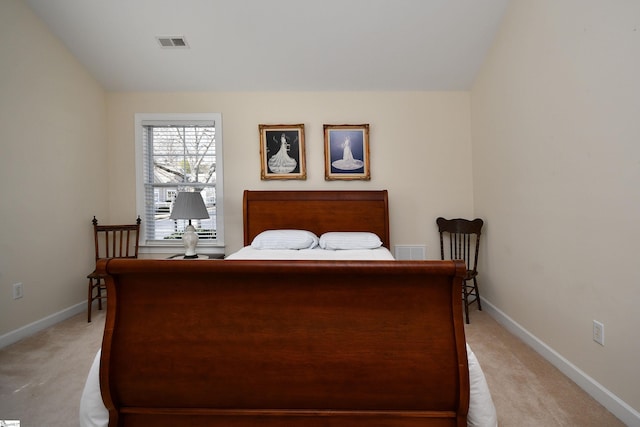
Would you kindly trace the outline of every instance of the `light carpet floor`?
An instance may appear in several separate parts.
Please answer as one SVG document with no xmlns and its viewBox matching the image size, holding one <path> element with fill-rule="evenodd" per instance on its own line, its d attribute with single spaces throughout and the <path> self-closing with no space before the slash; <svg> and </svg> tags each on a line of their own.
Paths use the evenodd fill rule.
<svg viewBox="0 0 640 427">
<path fill-rule="evenodd" d="M 86 314 L 77 315 L 35 335 L 0 350 L 0 420 L 21 420 L 21 427 L 73 427 L 79 425 L 78 416 L 80 398 L 88 371 L 101 342 L 105 311 L 96 311 L 92 323 L 86 323 Z M 471 324 L 466 326 L 467 340 L 481 364 L 491 391 L 501 427 L 550 427 L 554 426 L 599 427 L 625 426 L 621 422 L 559 371 L 526 345 L 503 328 L 488 315 L 474 310 L 471 314 Z"/>
</svg>

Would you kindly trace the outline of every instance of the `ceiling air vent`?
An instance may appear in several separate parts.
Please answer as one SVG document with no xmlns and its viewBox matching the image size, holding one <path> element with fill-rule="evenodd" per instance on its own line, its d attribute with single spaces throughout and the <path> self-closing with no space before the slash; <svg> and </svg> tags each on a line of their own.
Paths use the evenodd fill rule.
<svg viewBox="0 0 640 427">
<path fill-rule="evenodd" d="M 187 48 L 189 47 L 184 36 L 157 36 L 156 38 L 158 42 L 162 48 Z"/>
</svg>

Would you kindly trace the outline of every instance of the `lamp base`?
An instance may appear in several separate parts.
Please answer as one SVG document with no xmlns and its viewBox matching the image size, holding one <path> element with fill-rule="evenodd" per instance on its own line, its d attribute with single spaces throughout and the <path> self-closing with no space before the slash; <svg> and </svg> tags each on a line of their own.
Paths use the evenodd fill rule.
<svg viewBox="0 0 640 427">
<path fill-rule="evenodd" d="M 196 254 L 194 255 L 186 255 L 182 258 L 185 259 L 196 259 L 200 257 Z"/>
<path fill-rule="evenodd" d="M 182 237 L 183 242 L 185 249 L 185 258 L 189 259 L 190 258 L 197 258 L 196 248 L 199 238 L 196 232 L 194 227 L 190 224 L 185 228 L 185 231 Z"/>
</svg>

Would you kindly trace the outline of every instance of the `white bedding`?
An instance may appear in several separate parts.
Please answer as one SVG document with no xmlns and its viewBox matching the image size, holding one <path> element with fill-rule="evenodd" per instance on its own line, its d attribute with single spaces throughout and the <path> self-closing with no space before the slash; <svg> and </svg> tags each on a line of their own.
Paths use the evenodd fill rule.
<svg viewBox="0 0 640 427">
<path fill-rule="evenodd" d="M 394 260 L 391 252 L 385 248 L 362 250 L 325 250 L 321 249 L 285 250 L 258 250 L 247 246 L 225 259 L 292 259 L 317 260 Z M 497 427 L 497 416 L 488 386 L 482 370 L 474 353 L 467 343 L 467 353 L 469 369 L 470 391 L 470 398 L 467 427 Z M 108 412 L 102 401 L 99 380 L 100 350 L 98 351 L 91 368 L 82 394 L 80 406 L 80 427 L 108 427 Z"/>
<path fill-rule="evenodd" d="M 295 260 L 394 260 L 393 256 L 387 248 L 382 247 L 374 249 L 329 250 L 320 249 L 319 247 L 312 249 L 288 250 L 273 250 L 255 249 L 250 246 L 247 246 L 234 253 L 224 259 L 242 259 L 247 260 L 251 259 L 272 260 L 294 259 Z"/>
</svg>

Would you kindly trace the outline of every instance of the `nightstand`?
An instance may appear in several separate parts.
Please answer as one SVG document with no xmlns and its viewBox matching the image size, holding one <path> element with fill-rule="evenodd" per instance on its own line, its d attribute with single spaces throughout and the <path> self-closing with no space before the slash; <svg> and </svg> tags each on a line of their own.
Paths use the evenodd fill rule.
<svg viewBox="0 0 640 427">
<path fill-rule="evenodd" d="M 187 258 L 187 260 L 199 260 L 218 259 L 222 259 L 224 258 L 224 254 L 198 254 L 198 258 Z M 166 258 L 169 259 L 185 259 L 183 254 L 176 254 Z"/>
</svg>

